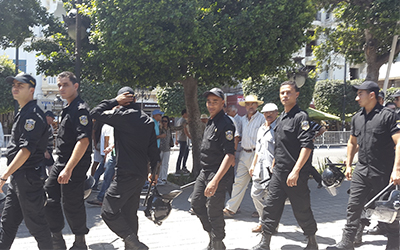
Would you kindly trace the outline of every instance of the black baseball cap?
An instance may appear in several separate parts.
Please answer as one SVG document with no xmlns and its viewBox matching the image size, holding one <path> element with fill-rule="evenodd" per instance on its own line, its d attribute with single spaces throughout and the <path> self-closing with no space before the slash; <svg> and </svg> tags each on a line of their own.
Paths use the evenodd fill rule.
<svg viewBox="0 0 400 250">
<path fill-rule="evenodd" d="M 378 95 L 380 97 L 383 99 L 385 98 L 385 93 L 382 91 L 380 91 Z"/>
<path fill-rule="evenodd" d="M 224 92 L 219 88 L 214 88 L 210 90 L 203 93 L 203 96 L 207 98 L 209 94 L 212 94 L 217 96 L 223 99 L 224 99 Z"/>
<path fill-rule="evenodd" d="M 124 94 L 122 93 L 129 92 L 127 93 L 131 94 L 135 95 L 134 90 L 130 87 L 127 86 L 123 87 L 119 90 L 117 95 Z"/>
<path fill-rule="evenodd" d="M 395 98 L 400 96 L 400 90 L 398 90 L 392 95 L 390 96 L 394 98 Z"/>
<path fill-rule="evenodd" d="M 55 118 L 55 116 L 53 112 L 49 110 L 45 112 L 45 115 L 50 117 Z"/>
<path fill-rule="evenodd" d="M 379 92 L 379 87 L 377 83 L 372 81 L 366 81 L 359 85 L 353 85 L 352 87 L 354 91 L 361 90 L 368 90 L 373 91 L 377 93 Z"/>
<path fill-rule="evenodd" d="M 20 73 L 14 77 L 13 76 L 9 76 L 6 78 L 6 82 L 12 84 L 14 80 L 17 80 L 18 82 L 30 84 L 31 86 L 31 87 L 35 88 L 36 86 L 36 81 L 34 77 L 33 77 L 29 74 L 24 73 Z"/>
</svg>

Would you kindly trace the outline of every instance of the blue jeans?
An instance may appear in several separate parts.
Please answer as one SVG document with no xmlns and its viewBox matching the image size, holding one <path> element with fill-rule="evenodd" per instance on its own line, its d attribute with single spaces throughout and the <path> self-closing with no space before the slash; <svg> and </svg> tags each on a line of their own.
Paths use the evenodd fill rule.
<svg viewBox="0 0 400 250">
<path fill-rule="evenodd" d="M 100 163 L 98 167 L 95 172 L 94 176 L 93 176 L 95 180 L 95 185 L 94 183 L 93 189 L 97 189 L 98 187 L 99 180 L 100 176 L 104 173 L 105 169 L 105 159 L 103 159 Z M 103 156 L 102 156 L 103 158 L 105 157 Z"/>
<path fill-rule="evenodd" d="M 116 160 L 116 156 L 108 156 L 106 160 L 105 167 L 103 184 L 101 187 L 101 189 L 97 197 L 97 198 L 99 201 L 103 201 L 105 194 L 105 193 L 110 185 L 112 180 L 115 173 Z"/>
</svg>

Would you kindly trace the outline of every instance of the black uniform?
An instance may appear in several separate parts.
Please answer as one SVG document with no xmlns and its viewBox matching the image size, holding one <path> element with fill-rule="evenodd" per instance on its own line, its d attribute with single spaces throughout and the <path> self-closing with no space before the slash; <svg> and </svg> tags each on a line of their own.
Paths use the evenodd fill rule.
<svg viewBox="0 0 400 250">
<path fill-rule="evenodd" d="M 46 182 L 45 187 L 48 197 L 46 208 L 46 218 L 50 226 L 51 232 L 56 233 L 60 232 L 64 227 L 64 219 L 63 212 L 61 208 L 61 196 L 63 201 L 63 209 L 68 223 L 74 235 L 82 235 L 87 234 L 89 230 L 86 225 L 86 212 L 84 202 L 84 182 L 86 178 L 86 173 L 90 165 L 92 148 L 91 143 L 92 125 L 92 121 L 89 115 L 89 110 L 87 104 L 78 95 L 71 103 L 62 110 L 60 124 L 58 130 L 58 135 L 56 139 L 56 153 L 58 157 L 55 164 L 51 170 L 49 178 Z M 83 156 L 73 170 L 70 180 L 67 184 L 59 184 L 57 180 L 60 173 L 64 168 L 71 156 L 76 143 L 83 138 L 88 138 L 90 143 Z"/>
<path fill-rule="evenodd" d="M 11 135 L 11 139 L 7 149 L 7 165 L 11 163 L 20 149 L 25 148 L 31 153 L 29 157 L 23 165 L 16 171 L 12 174 L 1 220 L 2 224 L 1 234 L 0 249 L 9 249 L 13 242 L 19 226 L 23 219 L 27 227 L 38 243 L 39 249 L 52 249 L 52 242 L 49 227 L 45 219 L 44 203 L 45 205 L 44 179 L 42 175 L 44 168 L 43 161 L 48 139 L 48 127 L 44 113 L 36 104 L 36 100 L 32 100 L 25 105 L 15 117 Z"/>
<path fill-rule="evenodd" d="M 391 136 L 400 130 L 400 124 L 395 113 L 391 110 L 377 103 L 373 110 L 367 114 L 363 107 L 352 119 L 351 135 L 357 137 L 357 144 L 359 145 L 358 160 L 356 167 L 352 175 L 352 180 L 350 188 L 350 195 L 347 210 L 347 222 L 344 231 L 350 240 L 354 240 L 355 235 L 360 222 L 360 218 L 364 205 L 369 198 L 373 197 L 385 187 L 389 184 L 391 174 L 393 169 L 395 154 L 395 145 Z M 386 228 L 389 237 L 393 236 L 398 238 L 399 232 L 399 224 L 397 220 L 391 224 L 380 224 Z"/>
<path fill-rule="evenodd" d="M 309 169 L 306 168 L 311 164 L 306 163 L 300 172 L 297 182 L 297 186 L 290 187 L 286 184 L 288 176 L 292 170 L 298 158 L 302 148 L 308 148 L 313 149 L 313 138 L 314 134 L 310 128 L 307 112 L 301 111 L 297 104 L 287 113 L 283 112 L 279 118 L 278 118 L 274 136 L 275 142 L 275 164 L 269 186 L 269 191 L 266 202 L 262 219 L 263 231 L 271 236 L 275 232 L 281 218 L 286 198 L 289 198 L 296 219 L 299 225 L 307 236 L 315 235 L 317 228 L 316 222 L 313 216 L 310 203 L 310 192 L 308 186 Z"/>
<path fill-rule="evenodd" d="M 160 159 L 160 152 L 157 143 L 153 120 L 140 109 L 138 105 L 133 103 L 128 106 L 124 106 L 114 110 L 110 110 L 119 104 L 115 99 L 103 101 L 91 111 L 91 115 L 95 119 L 110 125 L 114 127 L 114 132 L 116 155 L 116 175 L 107 192 L 103 201 L 102 212 L 101 214 L 104 221 L 114 233 L 123 238 L 133 234 L 137 235 L 138 229 L 138 223 L 137 212 L 139 205 L 141 191 L 148 175 L 148 170 L 147 166 L 149 161 L 153 173 Z"/>
<path fill-rule="evenodd" d="M 226 154 L 230 154 L 234 155 L 235 151 L 234 146 L 234 139 L 235 129 L 233 123 L 229 117 L 221 110 L 215 117 L 209 120 L 205 129 L 201 147 L 200 162 L 202 169 L 196 180 L 192 198 L 191 205 L 194 211 L 199 218 L 203 226 L 204 230 L 212 234 L 215 240 L 222 240 L 225 236 L 225 225 L 223 211 L 225 200 L 225 194 L 227 186 L 230 182 L 232 172 L 227 172 L 221 180 L 215 193 L 212 197 L 208 197 L 204 196 L 204 191 L 208 184 L 216 174 Z"/>
</svg>

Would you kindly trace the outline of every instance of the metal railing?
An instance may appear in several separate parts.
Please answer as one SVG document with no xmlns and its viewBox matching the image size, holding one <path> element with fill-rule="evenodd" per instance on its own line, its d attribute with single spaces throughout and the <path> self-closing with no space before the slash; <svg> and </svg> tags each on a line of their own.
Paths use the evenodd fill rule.
<svg viewBox="0 0 400 250">
<path fill-rule="evenodd" d="M 319 148 L 321 146 L 325 146 L 329 148 L 331 146 L 346 146 L 351 133 L 350 131 L 327 131 L 322 135 L 316 138 L 314 142 L 315 147 Z"/>
</svg>

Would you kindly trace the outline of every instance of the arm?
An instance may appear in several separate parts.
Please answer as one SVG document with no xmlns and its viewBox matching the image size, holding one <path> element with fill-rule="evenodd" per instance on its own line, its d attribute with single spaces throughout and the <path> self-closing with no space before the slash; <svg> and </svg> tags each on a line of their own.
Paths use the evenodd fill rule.
<svg viewBox="0 0 400 250">
<path fill-rule="evenodd" d="M 191 139 L 191 137 L 188 129 L 187 126 L 186 127 L 185 125 L 183 130 L 186 136 L 190 139 Z"/>
<path fill-rule="evenodd" d="M 73 169 L 75 168 L 78 163 L 85 153 L 87 148 L 89 144 L 89 138 L 86 137 L 81 139 L 76 143 L 71 156 L 67 163 L 65 167 L 60 173 L 58 178 L 58 182 L 61 184 L 67 184 L 69 181 L 71 177 Z"/>
<path fill-rule="evenodd" d="M 297 181 L 299 177 L 299 173 L 302 168 L 308 159 L 311 153 L 312 149 L 308 148 L 302 148 L 300 152 L 299 157 L 296 162 L 294 166 L 287 179 L 287 185 L 290 187 L 297 186 Z"/>
<path fill-rule="evenodd" d="M 394 134 L 393 133 L 392 138 L 396 146 L 395 147 L 395 160 L 392 172 L 390 179 L 390 182 L 393 182 L 395 186 L 396 185 L 400 185 L 400 132 L 398 132 Z"/>
<path fill-rule="evenodd" d="M 255 153 L 255 155 L 252 162 L 251 166 L 249 170 L 249 175 L 252 176 L 254 171 L 255 167 L 258 157 L 258 153 Z"/>
<path fill-rule="evenodd" d="M 31 153 L 27 148 L 21 148 L 16 155 L 10 164 L 6 169 L 1 178 L 6 180 L 12 174 L 20 168 L 26 161 L 29 157 L 30 157 Z M 7 181 L 1 180 L 0 181 L 0 192 L 2 192 L 2 188 L 6 182 Z"/>
<path fill-rule="evenodd" d="M 234 138 L 235 148 L 236 151 L 237 149 L 237 147 L 240 141 L 241 141 L 241 137 L 237 136 Z"/>
<path fill-rule="evenodd" d="M 358 150 L 357 139 L 357 137 L 350 135 L 347 146 L 347 153 L 346 168 L 345 175 L 348 180 L 351 180 L 352 174 L 352 169 L 351 165 L 353 161 L 354 157 Z"/>
<path fill-rule="evenodd" d="M 218 187 L 218 185 L 220 181 L 229 169 L 235 162 L 235 156 L 232 154 L 226 154 L 217 172 L 213 178 L 208 184 L 204 192 L 205 197 L 210 197 L 214 195 Z"/>
</svg>

